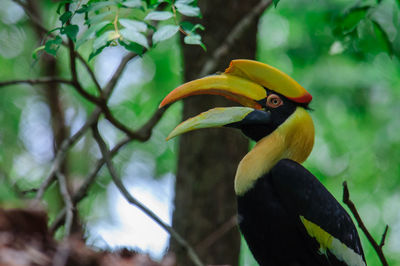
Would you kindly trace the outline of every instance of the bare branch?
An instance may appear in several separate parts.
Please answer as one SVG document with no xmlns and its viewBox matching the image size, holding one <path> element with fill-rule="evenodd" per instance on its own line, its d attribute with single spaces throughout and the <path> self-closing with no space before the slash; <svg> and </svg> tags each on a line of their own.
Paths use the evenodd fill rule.
<svg viewBox="0 0 400 266">
<path fill-rule="evenodd" d="M 68 258 L 70 254 L 71 250 L 69 241 L 64 240 L 61 244 L 59 244 L 54 256 L 52 260 L 52 266 L 63 266 L 67 265 Z"/>
<path fill-rule="evenodd" d="M 123 195 L 127 201 L 136 206 L 140 209 L 145 213 L 157 223 L 173 237 L 179 243 L 185 248 L 189 256 L 195 265 L 200 266 L 204 265 L 199 258 L 192 247 L 170 226 L 165 223 L 153 212 L 131 195 L 125 187 L 122 182 L 118 177 L 113 164 L 111 160 L 111 156 L 109 151 L 97 128 L 97 124 L 92 127 L 93 136 L 96 140 L 98 144 L 112 179 L 119 190 Z"/>
<path fill-rule="evenodd" d="M 140 129 L 136 131 L 136 135 L 141 137 L 137 139 L 133 138 L 129 136 L 120 141 L 110 152 L 110 156 L 112 157 L 116 155 L 122 147 L 134 140 L 145 141 L 151 137 L 152 131 L 154 127 L 158 122 L 168 107 L 156 110 L 152 116 Z M 75 206 L 79 202 L 85 197 L 90 186 L 95 180 L 99 171 L 101 169 L 105 162 L 104 158 L 102 158 L 97 161 L 95 166 L 91 173 L 86 177 L 84 182 L 73 196 L 72 199 Z M 64 207 L 59 213 L 50 228 L 50 232 L 54 233 L 63 222 L 65 218 L 66 213 L 66 209 Z"/>
<path fill-rule="evenodd" d="M 75 205 L 81 201 L 87 194 L 89 188 L 94 182 L 100 170 L 106 161 L 102 158 L 97 161 L 95 166 L 92 171 L 85 179 L 83 183 L 79 188 L 77 192 L 73 195 L 72 200 Z M 55 231 L 61 226 L 64 221 L 66 214 L 66 208 L 63 208 L 58 214 L 50 227 L 50 232 L 54 234 Z M 132 138 L 127 137 L 122 140 L 109 152 L 112 157 L 118 153 L 121 148 L 132 141 Z"/>
<path fill-rule="evenodd" d="M 89 188 L 94 182 L 100 170 L 106 161 L 102 158 L 97 161 L 95 166 L 92 171 L 85 179 L 83 183 L 79 188 L 77 192 L 73 195 L 72 200 L 75 205 L 81 201 L 87 194 Z M 50 232 L 54 234 L 54 233 L 63 223 L 66 216 L 66 208 L 63 208 L 58 214 L 50 227 Z M 115 156 L 119 151 L 124 146 L 132 141 L 132 138 L 126 137 L 117 144 L 110 152 L 111 157 Z"/>
<path fill-rule="evenodd" d="M 48 176 L 41 185 L 38 190 L 35 198 L 38 200 L 42 198 L 45 191 L 50 185 L 54 180 L 56 176 L 55 175 L 60 168 L 61 164 L 64 159 L 68 149 L 76 143 L 92 125 L 96 122 L 99 117 L 101 112 L 100 108 L 96 108 L 83 126 L 72 136 L 68 139 L 64 140 L 59 149 L 54 159 L 50 172 Z"/>
<path fill-rule="evenodd" d="M 205 250 L 210 247 L 210 246 L 216 242 L 232 229 L 236 227 L 237 225 L 237 215 L 233 215 L 229 220 L 224 223 L 215 230 L 204 239 L 197 244 L 196 247 L 197 250 Z"/>
<path fill-rule="evenodd" d="M 66 239 L 69 237 L 73 220 L 73 211 L 74 207 L 69 191 L 68 191 L 66 179 L 64 175 L 59 169 L 56 173 L 58 180 L 60 191 L 64 201 L 66 210 L 66 218 L 64 235 L 64 239 Z"/>
<path fill-rule="evenodd" d="M 247 15 L 240 20 L 230 32 L 227 36 L 224 42 L 214 52 L 209 60 L 207 60 L 200 72 L 199 77 L 202 77 L 216 71 L 216 67 L 218 63 L 221 58 L 228 54 L 229 51 L 234 44 L 236 40 L 240 38 L 242 35 L 248 28 L 254 20 L 264 12 L 266 8 L 267 8 L 272 4 L 273 0 L 261 0 Z"/>
<path fill-rule="evenodd" d="M 347 183 L 345 180 L 343 183 L 343 201 L 348 207 L 354 216 L 358 224 L 358 225 L 366 236 L 368 240 L 371 244 L 375 250 L 383 266 L 388 266 L 388 263 L 386 259 L 382 249 L 387 232 L 388 226 L 386 226 L 385 231 L 382 237 L 381 244 L 382 246 L 378 245 L 366 227 L 361 218 L 358 212 L 354 203 L 350 200 L 350 196 L 348 188 Z"/>
<path fill-rule="evenodd" d="M 35 79 L 13 80 L 5 81 L 0 81 L 0 87 L 13 85 L 18 84 L 28 84 L 32 85 L 43 84 L 55 83 L 70 84 L 71 86 L 72 82 L 73 81 L 67 79 L 52 77 L 45 77 L 41 78 Z"/>
<path fill-rule="evenodd" d="M 385 241 L 389 227 L 390 226 L 386 225 L 385 228 L 384 232 L 381 238 L 380 245 L 379 243 L 379 248 L 382 249 L 385 244 Z"/>
<path fill-rule="evenodd" d="M 131 138 L 140 141 L 146 141 L 150 138 L 152 129 L 162 116 L 166 109 L 164 108 L 158 109 L 153 116 L 144 127 L 137 131 L 134 131 L 130 129 L 122 123 L 115 118 L 112 114 L 110 110 L 107 107 L 103 109 L 103 112 L 107 120 L 109 121 L 116 127 L 122 131 L 126 134 Z"/>
<path fill-rule="evenodd" d="M 97 90 L 100 94 L 102 93 L 102 89 L 93 71 L 86 60 L 83 58 L 81 54 L 76 51 L 75 50 L 75 55 L 78 60 L 83 64 L 91 78 L 95 85 Z"/>
<path fill-rule="evenodd" d="M 72 84 L 75 88 L 77 92 L 81 94 L 83 97 L 95 104 L 100 105 L 101 101 L 96 97 L 90 94 L 86 91 L 84 90 L 79 81 L 76 68 L 76 57 L 75 46 L 72 40 L 70 38 L 68 41 L 69 54 L 70 64 L 70 68 L 72 76 Z"/>
<path fill-rule="evenodd" d="M 104 99 L 108 99 L 110 96 L 125 68 L 128 62 L 136 56 L 136 54 L 132 53 L 128 53 L 127 55 L 123 57 L 117 69 L 105 87 L 103 91 L 102 98 Z"/>
</svg>

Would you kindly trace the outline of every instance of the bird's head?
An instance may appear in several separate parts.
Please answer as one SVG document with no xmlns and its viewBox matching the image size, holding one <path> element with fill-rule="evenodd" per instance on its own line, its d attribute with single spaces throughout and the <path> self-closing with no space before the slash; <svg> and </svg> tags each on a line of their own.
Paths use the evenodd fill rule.
<svg viewBox="0 0 400 266">
<path fill-rule="evenodd" d="M 246 156 L 242 161 L 238 169 L 248 166 L 247 174 L 255 169 L 254 176 L 262 174 L 269 170 L 264 161 L 268 159 L 271 167 L 279 160 L 285 158 L 292 159 L 300 163 L 307 158 L 312 149 L 314 141 L 314 128 L 311 118 L 306 110 L 308 105 L 312 99 L 311 95 L 298 83 L 286 74 L 277 69 L 266 64 L 255 61 L 254 60 L 233 60 L 223 74 L 209 76 L 186 83 L 176 88 L 166 96 L 160 105 L 162 107 L 183 98 L 193 95 L 206 94 L 221 95 L 240 104 L 244 107 L 213 108 L 181 123 L 170 133 L 167 139 L 197 129 L 215 127 L 227 127 L 238 128 L 247 136 L 257 142 L 255 149 L 258 156 L 246 155 L 251 163 L 245 164 Z M 257 171 L 256 160 L 260 161 L 261 168 Z M 259 154 L 268 154 L 268 158 L 264 158 Z"/>
<path fill-rule="evenodd" d="M 178 100 L 192 95 L 207 94 L 221 95 L 229 99 L 239 103 L 245 107 L 215 108 L 200 114 L 183 122 L 174 129 L 170 134 L 167 139 L 172 138 L 176 136 L 196 129 L 222 126 L 238 128 L 242 130 L 245 135 L 254 140 L 257 141 L 270 134 L 289 118 L 294 113 L 298 107 L 307 109 L 312 97 L 304 88 L 293 79 L 279 70 L 266 64 L 251 60 L 233 60 L 230 65 L 223 74 L 209 76 L 186 83 L 176 88 L 166 96 L 160 105 L 160 107 L 170 104 Z"/>
</svg>

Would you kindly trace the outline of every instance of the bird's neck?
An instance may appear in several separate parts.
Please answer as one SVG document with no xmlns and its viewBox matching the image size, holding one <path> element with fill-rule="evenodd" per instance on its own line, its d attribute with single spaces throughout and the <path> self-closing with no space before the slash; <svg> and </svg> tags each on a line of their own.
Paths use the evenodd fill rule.
<svg viewBox="0 0 400 266">
<path fill-rule="evenodd" d="M 259 141 L 255 146 L 240 162 L 235 177 L 235 191 L 237 195 L 243 195 L 251 188 L 257 179 L 268 173 L 275 164 L 282 159 L 290 159 L 300 163 L 304 162 L 311 152 L 314 142 L 314 126 L 311 118 L 307 111 L 301 107 L 297 107 L 294 113 L 282 124 L 273 132 Z"/>
</svg>

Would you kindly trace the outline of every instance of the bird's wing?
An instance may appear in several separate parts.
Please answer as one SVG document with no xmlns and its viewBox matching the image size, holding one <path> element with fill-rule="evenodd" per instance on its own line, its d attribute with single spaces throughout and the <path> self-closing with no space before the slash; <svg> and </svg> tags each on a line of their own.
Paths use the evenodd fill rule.
<svg viewBox="0 0 400 266">
<path fill-rule="evenodd" d="M 361 243 L 356 229 L 349 215 L 325 187 L 306 169 L 295 161 L 285 159 L 278 162 L 271 170 L 272 184 L 275 190 L 288 210 L 296 215 L 300 221 L 299 224 L 305 228 L 308 235 L 315 239 L 320 245 L 320 251 L 323 253 L 328 251 L 332 254 L 339 260 L 344 262 L 349 265 L 359 266 L 366 265 Z"/>
</svg>

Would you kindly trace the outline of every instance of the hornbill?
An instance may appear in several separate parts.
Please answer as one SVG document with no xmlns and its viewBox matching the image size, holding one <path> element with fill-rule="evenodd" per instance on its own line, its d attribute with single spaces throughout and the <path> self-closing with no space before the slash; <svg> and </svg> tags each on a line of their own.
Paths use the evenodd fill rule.
<svg viewBox="0 0 400 266">
<path fill-rule="evenodd" d="M 245 135 L 256 142 L 255 146 L 239 163 L 234 182 L 234 187 L 237 197 L 239 226 L 249 247 L 255 258 L 260 265 L 310 266 L 315 265 L 347 265 L 356 266 L 367 265 L 357 231 L 349 215 L 317 178 L 301 165 L 309 155 L 314 143 L 314 127 L 312 119 L 307 110 L 312 97 L 300 84 L 286 74 L 271 66 L 256 61 L 240 59 L 232 61 L 224 73 L 205 77 L 181 85 L 168 94 L 159 106 L 162 107 L 190 95 L 208 94 L 221 95 L 239 103 L 244 107 L 215 108 L 202 113 L 179 124 L 170 134 L 167 139 L 195 129 L 214 127 L 228 127 L 240 129 Z"/>
</svg>

